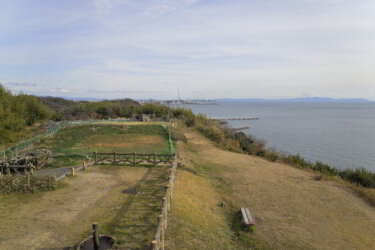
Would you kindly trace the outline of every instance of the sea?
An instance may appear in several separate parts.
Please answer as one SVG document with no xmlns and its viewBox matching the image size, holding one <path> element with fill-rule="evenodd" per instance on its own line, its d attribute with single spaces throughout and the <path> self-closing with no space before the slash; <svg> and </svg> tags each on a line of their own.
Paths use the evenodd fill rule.
<svg viewBox="0 0 375 250">
<path fill-rule="evenodd" d="M 288 154 L 299 154 L 307 160 L 313 162 L 319 161 L 340 169 L 351 168 L 365 168 L 375 173 L 375 103 L 351 103 L 289 102 L 219 102 L 215 105 L 180 105 L 185 108 L 190 108 L 195 113 L 200 113 L 215 118 L 232 118 L 248 117 L 259 118 L 259 120 L 249 120 L 229 121 L 229 126 L 236 128 L 249 126 L 243 132 L 265 141 L 268 148 Z"/>
</svg>

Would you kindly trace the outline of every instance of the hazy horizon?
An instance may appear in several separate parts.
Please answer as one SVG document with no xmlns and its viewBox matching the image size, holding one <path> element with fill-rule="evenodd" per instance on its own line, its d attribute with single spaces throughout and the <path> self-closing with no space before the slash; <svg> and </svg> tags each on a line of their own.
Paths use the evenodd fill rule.
<svg viewBox="0 0 375 250">
<path fill-rule="evenodd" d="M 264 1 L 226 0 L 144 0 L 140 1 L 128 0 L 54 1 L 4 0 L 0 12 L 0 82 L 13 91 L 45 96 L 70 96 L 75 97 L 153 99 L 175 99 L 179 88 L 182 99 L 254 98 L 275 99 L 306 97 L 361 98 L 375 101 L 375 72 L 372 68 L 375 62 L 375 2 L 368 0 L 359 1 L 347 0 Z"/>
</svg>

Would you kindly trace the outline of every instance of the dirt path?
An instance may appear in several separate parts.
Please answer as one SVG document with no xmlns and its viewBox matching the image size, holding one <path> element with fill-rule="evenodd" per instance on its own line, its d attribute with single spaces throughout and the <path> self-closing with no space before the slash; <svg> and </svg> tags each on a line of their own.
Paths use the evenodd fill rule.
<svg viewBox="0 0 375 250">
<path fill-rule="evenodd" d="M 123 199 L 127 198 L 129 194 L 123 193 L 121 190 L 132 187 L 143 177 L 147 169 L 141 168 L 126 168 L 115 168 L 110 170 L 92 169 L 78 175 L 78 176 L 64 180 L 64 188 L 47 193 L 28 196 L 24 195 L 0 196 L 0 249 L 46 249 L 55 248 L 60 249 L 73 245 L 83 238 L 89 232 L 92 221 L 98 221 L 103 224 L 109 222 L 115 216 L 114 209 L 122 205 Z"/>
<path fill-rule="evenodd" d="M 213 171 L 221 176 L 231 187 L 231 194 L 227 197 L 239 206 L 249 207 L 255 216 L 257 223 L 255 237 L 264 241 L 272 248 L 277 249 L 374 249 L 375 243 L 375 209 L 356 195 L 349 189 L 334 182 L 314 180 L 314 173 L 297 169 L 283 164 L 272 163 L 256 157 L 224 151 L 215 147 L 206 139 L 194 131 L 186 133 L 188 140 L 188 145 L 194 152 L 193 156 L 190 152 L 190 158 L 212 163 L 217 167 Z"/>
</svg>

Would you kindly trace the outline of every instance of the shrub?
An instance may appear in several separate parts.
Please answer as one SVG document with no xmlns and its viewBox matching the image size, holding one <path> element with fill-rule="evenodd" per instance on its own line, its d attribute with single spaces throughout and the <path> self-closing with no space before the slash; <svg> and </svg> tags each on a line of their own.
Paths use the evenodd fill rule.
<svg viewBox="0 0 375 250">
<path fill-rule="evenodd" d="M 322 163 L 318 161 L 312 166 L 312 169 L 315 171 L 317 171 L 327 175 L 332 175 L 334 176 L 338 174 L 338 170 L 326 164 Z"/>
<path fill-rule="evenodd" d="M 50 176 L 39 177 L 37 176 L 30 176 L 30 185 L 28 185 L 28 176 L 4 176 L 0 178 L 0 193 L 11 193 L 15 192 L 22 193 L 33 193 L 37 192 L 53 190 L 57 188 L 57 184 L 56 179 Z"/>
<path fill-rule="evenodd" d="M 363 168 L 358 168 L 360 169 L 348 169 L 340 171 L 339 176 L 343 179 L 362 186 L 369 188 L 375 188 L 375 173 L 373 173 Z"/>
<path fill-rule="evenodd" d="M 279 154 L 277 152 L 271 151 L 266 151 L 264 157 L 268 160 L 272 162 L 274 162 L 278 160 L 279 158 Z"/>
<path fill-rule="evenodd" d="M 175 129 L 171 128 L 169 128 L 169 131 L 171 135 L 172 140 L 179 141 L 187 142 L 187 138 L 186 138 L 185 134 Z"/>
</svg>

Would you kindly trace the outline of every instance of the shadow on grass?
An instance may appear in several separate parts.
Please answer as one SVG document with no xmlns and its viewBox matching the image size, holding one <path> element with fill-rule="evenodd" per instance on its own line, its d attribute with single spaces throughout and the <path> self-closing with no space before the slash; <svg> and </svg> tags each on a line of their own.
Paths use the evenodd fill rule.
<svg viewBox="0 0 375 250">
<path fill-rule="evenodd" d="M 155 232 L 157 224 L 157 217 L 160 213 L 161 205 L 161 201 L 164 195 L 164 187 L 167 183 L 168 172 L 166 167 L 149 167 L 143 177 L 132 187 L 130 191 L 126 190 L 122 191 L 130 195 L 125 201 L 111 222 L 103 227 L 104 230 L 117 238 L 119 247 L 127 249 L 148 249 L 150 243 Z"/>
</svg>

